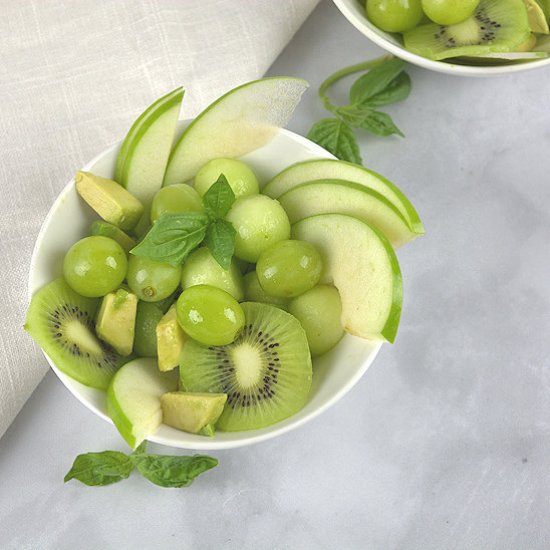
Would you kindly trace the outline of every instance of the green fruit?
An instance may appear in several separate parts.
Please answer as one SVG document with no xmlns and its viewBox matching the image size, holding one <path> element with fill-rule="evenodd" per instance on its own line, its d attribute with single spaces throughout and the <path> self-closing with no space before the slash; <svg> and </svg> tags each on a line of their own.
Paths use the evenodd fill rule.
<svg viewBox="0 0 550 550">
<path fill-rule="evenodd" d="M 99 304 L 97 299 L 85 298 L 74 292 L 61 277 L 44 286 L 34 294 L 29 307 L 25 324 L 25 329 L 42 348 L 59 370 L 86 386 L 104 389 L 124 359 L 98 339 L 94 330 L 94 317 Z"/>
<path fill-rule="evenodd" d="M 279 202 L 264 195 L 256 195 L 237 199 L 234 203 L 226 217 L 228 221 L 232 223 L 236 231 L 235 254 L 240 259 L 255 263 L 262 252 L 279 241 L 290 238 L 290 224 L 286 213 Z"/>
<path fill-rule="evenodd" d="M 323 261 L 324 268 L 321 280 L 322 284 L 333 284 L 339 292 L 342 304 L 342 315 L 341 319 L 344 330 L 362 338 L 393 342 L 396 336 L 402 305 L 402 282 L 400 268 L 392 247 L 385 237 L 371 226 L 353 217 L 339 214 L 321 214 L 300 221 L 293 226 L 293 237 L 312 243 L 320 253 Z"/>
<path fill-rule="evenodd" d="M 342 311 L 342 305 L 337 289 L 331 286 L 319 285 L 290 301 L 288 311 L 298 319 L 305 331 L 312 356 L 322 355 L 334 347 L 345 334 L 340 320 Z"/>
<path fill-rule="evenodd" d="M 195 189 L 186 184 L 175 184 L 173 185 L 159 189 L 155 195 L 152 202 L 150 216 L 152 224 L 164 213 L 204 212 L 204 208 L 201 198 Z"/>
<path fill-rule="evenodd" d="M 263 252 L 258 260 L 256 271 L 260 285 L 268 295 L 288 298 L 298 296 L 315 286 L 320 279 L 322 268 L 322 261 L 318 252 L 310 243 L 296 240 L 285 240 L 277 243 Z"/>
<path fill-rule="evenodd" d="M 244 329 L 233 343 L 226 346 L 204 346 L 192 340 L 187 340 L 183 347 L 180 366 L 181 387 L 187 391 L 225 393 L 229 396 L 224 410 L 216 425 L 219 430 L 234 431 L 259 429 L 280 421 L 298 412 L 307 402 L 312 380 L 311 360 L 305 333 L 299 322 L 291 315 L 271 305 L 255 303 L 243 303 L 246 320 Z"/>
<path fill-rule="evenodd" d="M 227 399 L 227 395 L 216 393 L 171 392 L 164 394 L 161 398 L 161 404 L 163 412 L 163 422 L 168 425 L 180 430 L 192 433 L 199 433 L 207 426 L 214 426 L 222 413 Z"/>
<path fill-rule="evenodd" d="M 177 376 L 175 372 L 163 373 L 158 371 L 156 360 L 147 358 L 139 358 L 125 364 L 114 376 L 108 388 L 107 395 L 107 412 L 124 439 L 132 449 L 136 448 L 143 440 L 154 433 L 162 422 L 161 396 L 166 393 L 177 390 Z"/>
<path fill-rule="evenodd" d="M 479 0 L 421 0 L 422 8 L 425 14 L 435 23 L 442 25 L 451 25 L 460 23 L 472 16 L 479 3 Z"/>
<path fill-rule="evenodd" d="M 135 327 L 134 352 L 141 357 L 157 357 L 157 342 L 156 329 L 158 324 L 164 315 L 162 311 L 156 303 L 140 301 L 138 302 Z"/>
<path fill-rule="evenodd" d="M 70 287 L 79 294 L 86 297 L 101 297 L 118 288 L 125 277 L 128 264 L 126 254 L 120 245 L 115 241 L 109 238 L 100 236 L 91 236 L 80 240 L 72 246 L 64 257 L 63 266 L 63 275 Z"/>
<path fill-rule="evenodd" d="M 127 280 L 130 287 L 140 300 L 151 302 L 158 302 L 167 298 L 176 290 L 179 285 L 181 277 L 181 266 L 176 266 L 166 263 L 158 262 L 142 257 L 131 255 L 128 264 Z"/>
<path fill-rule="evenodd" d="M 137 243 L 128 235 L 123 231 L 114 225 L 102 220 L 97 220 L 90 226 L 90 232 L 92 236 L 102 236 L 110 238 L 116 241 L 124 250 L 127 254 Z"/>
<path fill-rule="evenodd" d="M 194 179 L 194 187 L 202 197 L 222 173 L 225 176 L 236 197 L 240 197 L 257 194 L 259 193 L 259 183 L 254 173 L 249 166 L 240 160 L 225 158 L 217 158 L 209 161 L 198 171 Z"/>
<path fill-rule="evenodd" d="M 177 300 L 177 318 L 180 325 L 190 337 L 204 344 L 217 346 L 231 343 L 244 325 L 244 313 L 238 302 L 228 293 L 218 288 L 207 285 L 198 285 L 185 289 Z"/>
<path fill-rule="evenodd" d="M 255 270 L 248 273 L 244 276 L 245 298 L 246 301 L 265 303 L 274 305 L 286 311 L 288 304 L 288 299 L 269 295 L 266 292 L 260 284 Z"/>
<path fill-rule="evenodd" d="M 387 32 L 402 32 L 414 28 L 421 20 L 423 16 L 422 6 L 420 0 L 366 0 L 366 10 L 368 19 L 379 28 Z"/>
<path fill-rule="evenodd" d="M 194 178 L 199 169 L 212 159 L 219 158 L 234 158 L 239 157 L 268 143 L 277 133 L 279 128 L 284 127 L 290 118 L 303 93 L 308 88 L 308 83 L 301 79 L 289 77 L 272 77 L 249 82 L 230 91 L 218 99 L 203 111 L 199 115 L 185 130 L 173 148 L 166 170 L 164 185 L 189 181 Z"/>
<path fill-rule="evenodd" d="M 242 301 L 244 292 L 243 287 L 243 279 L 234 259 L 228 270 L 224 270 L 213 257 L 207 248 L 203 247 L 198 249 L 189 255 L 183 266 L 181 283 L 183 289 L 202 284 L 213 286 L 221 289 L 232 295 L 238 301 Z"/>
<path fill-rule="evenodd" d="M 444 60 L 452 57 L 485 55 L 490 53 L 507 52 L 513 51 L 529 37 L 530 31 L 526 7 L 523 0 L 481 0 L 473 15 L 464 21 L 454 25 L 445 26 L 434 24 L 422 25 L 403 34 L 405 47 L 413 53 L 435 60 Z"/>
</svg>

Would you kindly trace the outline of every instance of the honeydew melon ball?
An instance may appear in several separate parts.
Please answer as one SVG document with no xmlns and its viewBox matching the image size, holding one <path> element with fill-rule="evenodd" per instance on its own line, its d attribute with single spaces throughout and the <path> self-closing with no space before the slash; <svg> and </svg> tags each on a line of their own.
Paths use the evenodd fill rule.
<svg viewBox="0 0 550 550">
<path fill-rule="evenodd" d="M 196 175 L 194 181 L 195 190 L 202 196 L 206 193 L 209 188 L 215 183 L 221 174 L 225 176 L 236 197 L 241 197 L 259 194 L 259 184 L 256 176 L 249 166 L 240 160 L 227 158 L 218 158 L 210 161 L 203 165 Z"/>
</svg>

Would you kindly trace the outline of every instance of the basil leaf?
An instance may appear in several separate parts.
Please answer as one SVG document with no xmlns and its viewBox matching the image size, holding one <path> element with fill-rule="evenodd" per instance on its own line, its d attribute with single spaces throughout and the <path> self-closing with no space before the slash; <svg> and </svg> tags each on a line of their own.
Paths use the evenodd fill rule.
<svg viewBox="0 0 550 550">
<path fill-rule="evenodd" d="M 393 80 L 403 71 L 405 64 L 402 60 L 396 58 L 392 58 L 376 67 L 357 79 L 350 89 L 350 102 L 353 104 L 363 104 L 386 89 Z"/>
<path fill-rule="evenodd" d="M 360 126 L 364 129 L 376 135 L 383 136 L 388 136 L 394 134 L 404 137 L 404 135 L 398 127 L 394 123 L 390 116 L 388 114 L 378 111 L 371 111 L 367 117 L 365 117 Z"/>
<path fill-rule="evenodd" d="M 218 219 L 210 223 L 206 233 L 205 242 L 210 252 L 219 265 L 227 271 L 230 267 L 235 248 L 236 231 L 231 223 L 225 220 Z"/>
<path fill-rule="evenodd" d="M 373 108 L 390 104 L 405 100 L 409 95 L 412 87 L 411 80 L 408 74 L 402 71 L 394 80 L 390 82 L 384 90 L 371 97 L 365 102 L 360 104 L 362 105 Z"/>
<path fill-rule="evenodd" d="M 140 444 L 131 454 L 134 455 L 141 454 L 145 454 L 147 450 L 147 440 L 143 440 Z"/>
<path fill-rule="evenodd" d="M 177 214 L 162 214 L 141 242 L 130 251 L 132 254 L 160 262 L 164 262 L 174 265 L 180 265 L 189 253 L 199 245 L 204 239 L 208 223 L 208 217 L 204 214 L 192 212 Z"/>
<path fill-rule="evenodd" d="M 203 197 L 203 205 L 208 216 L 214 219 L 219 218 L 224 218 L 228 212 L 235 200 L 235 195 L 224 174 L 220 174 L 217 181 L 207 190 Z"/>
<path fill-rule="evenodd" d="M 138 470 L 147 479 L 158 486 L 176 488 L 189 486 L 197 476 L 206 471 L 217 466 L 218 460 L 214 458 L 202 455 L 184 456 L 144 455 L 133 455 L 132 459 Z"/>
<path fill-rule="evenodd" d="M 307 138 L 321 146 L 333 154 L 339 159 L 361 164 L 361 158 L 355 136 L 352 129 L 344 121 L 333 118 L 328 118 L 321 120 L 314 124 L 308 133 Z"/>
<path fill-rule="evenodd" d="M 89 486 L 103 486 L 113 484 L 129 477 L 130 473 L 134 469 L 134 465 L 130 458 L 121 452 L 113 451 L 103 451 L 105 452 L 81 454 L 77 456 L 69 472 L 65 475 L 64 480 L 66 482 L 72 479 L 76 479 Z"/>
</svg>

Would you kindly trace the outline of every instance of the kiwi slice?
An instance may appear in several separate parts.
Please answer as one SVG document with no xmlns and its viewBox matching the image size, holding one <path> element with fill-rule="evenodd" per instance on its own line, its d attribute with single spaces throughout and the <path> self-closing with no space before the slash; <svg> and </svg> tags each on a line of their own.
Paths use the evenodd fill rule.
<svg viewBox="0 0 550 550">
<path fill-rule="evenodd" d="M 305 405 L 310 390 L 312 378 L 312 364 L 305 332 L 296 318 L 272 305 L 252 302 L 242 303 L 246 321 L 243 329 L 234 342 L 225 346 L 204 346 L 188 338 L 184 344 L 180 361 L 180 382 L 184 391 L 226 393 L 228 397 L 224 410 L 216 424 L 217 429 L 228 431 L 252 430 L 268 426 L 293 415 Z"/>
<path fill-rule="evenodd" d="M 28 332 L 61 371 L 85 385 L 97 388 L 106 389 L 117 368 L 126 360 L 97 338 L 94 329 L 94 317 L 100 300 L 83 297 L 74 292 L 61 277 L 44 286 L 33 296 L 28 310 L 25 328 Z"/>
<path fill-rule="evenodd" d="M 484 55 L 489 53 L 514 51 L 516 47 L 526 40 L 531 32 L 528 20 L 527 11 L 523 0 L 481 0 L 473 15 L 461 23 L 447 26 L 434 24 L 422 25 L 403 33 L 405 47 L 410 51 L 433 60 L 443 60 L 451 57 Z"/>
<path fill-rule="evenodd" d="M 534 33 L 549 34 L 549 28 L 545 13 L 542 6 L 535 0 L 524 0 L 527 12 L 530 29 Z"/>
</svg>

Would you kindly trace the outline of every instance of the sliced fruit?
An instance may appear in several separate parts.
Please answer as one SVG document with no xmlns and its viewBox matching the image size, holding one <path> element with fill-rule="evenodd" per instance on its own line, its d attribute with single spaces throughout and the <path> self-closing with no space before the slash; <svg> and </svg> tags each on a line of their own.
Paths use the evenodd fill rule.
<svg viewBox="0 0 550 550">
<path fill-rule="evenodd" d="M 192 433 L 199 433 L 208 426 L 205 435 L 210 435 L 210 431 L 214 426 L 222 413 L 227 399 L 227 395 L 222 393 L 201 393 L 179 392 L 170 392 L 165 394 L 161 398 L 161 405 L 163 413 L 163 423 L 180 430 Z"/>
<path fill-rule="evenodd" d="M 82 297 L 72 290 L 63 279 L 56 279 L 36 292 L 32 299 L 28 310 L 25 329 L 42 348 L 59 370 L 81 383 L 96 388 L 105 389 L 119 366 L 123 361 L 122 357 L 98 339 L 94 331 L 94 317 L 100 300 Z"/>
<path fill-rule="evenodd" d="M 541 5 L 535 0 L 524 0 L 525 6 L 526 6 L 529 24 L 531 31 L 534 33 L 549 34 L 549 28 L 545 13 Z"/>
<path fill-rule="evenodd" d="M 322 214 L 298 221 L 292 228 L 292 237 L 311 242 L 322 255 L 324 268 L 321 283 L 332 284 L 338 289 L 342 303 L 342 325 L 347 332 L 363 338 L 393 342 L 396 336 L 402 305 L 402 282 L 400 268 L 391 244 L 378 230 L 366 223 L 353 217 L 339 214 Z"/>
<path fill-rule="evenodd" d="M 115 225 L 124 230 L 131 230 L 137 225 L 144 211 L 142 203 L 125 189 L 115 181 L 92 174 L 92 173 L 78 171 L 75 176 L 76 189 L 79 194 L 95 212 L 106 221 Z"/>
<path fill-rule="evenodd" d="M 162 318 L 158 323 L 156 327 L 156 333 L 159 370 L 163 372 L 171 370 L 178 366 L 181 352 L 186 337 L 177 320 L 176 304 L 174 304 Z"/>
<path fill-rule="evenodd" d="M 115 179 L 133 195 L 139 199 L 148 210 L 154 195 L 161 187 L 168 160 L 174 139 L 184 90 L 180 87 L 161 98 L 146 109 L 133 125 L 125 138 L 118 156 L 115 174 Z"/>
<path fill-rule="evenodd" d="M 410 230 L 407 222 L 400 212 L 383 196 L 375 191 L 357 183 L 340 180 L 319 180 L 302 184 L 293 188 L 282 195 L 278 199 L 285 210 L 291 223 L 319 214 L 334 213 L 351 215 L 374 226 L 384 234 L 395 248 L 399 247 L 416 238 L 420 235 Z"/>
<path fill-rule="evenodd" d="M 435 60 L 443 60 L 451 57 L 483 55 L 489 53 L 514 51 L 515 48 L 528 38 L 530 30 L 527 14 L 523 0 L 481 0 L 473 15 L 461 23 L 447 26 L 434 24 L 422 25 L 403 33 L 404 43 L 407 50 L 427 58 Z"/>
<path fill-rule="evenodd" d="M 101 220 L 97 220 L 90 226 L 90 232 L 92 236 L 103 236 L 115 240 L 124 250 L 127 253 L 137 244 L 132 238 L 119 228 L 112 224 Z"/>
<path fill-rule="evenodd" d="M 136 314 L 138 301 L 136 295 L 122 288 L 114 292 L 110 293 L 103 297 L 96 323 L 96 333 L 99 338 L 114 348 L 120 355 L 127 356 L 132 353 L 134 341 Z"/>
<path fill-rule="evenodd" d="M 298 412 L 306 403 L 310 389 L 312 377 L 311 360 L 305 333 L 299 322 L 291 315 L 271 305 L 250 302 L 242 304 L 246 319 L 244 328 L 233 343 L 226 346 L 204 346 L 190 339 L 185 342 L 181 355 L 180 372 L 182 389 L 193 392 L 224 393 L 228 395 L 226 406 L 216 425 L 219 430 L 233 431 L 257 429 L 276 423 Z"/>
<path fill-rule="evenodd" d="M 315 180 L 328 179 L 336 179 L 358 183 L 371 189 L 386 198 L 403 216 L 407 222 L 411 231 L 417 234 L 424 234 L 424 228 L 416 211 L 404 194 L 393 184 L 382 176 L 370 170 L 349 162 L 330 159 L 321 159 L 302 162 L 292 165 L 278 174 L 263 188 L 262 192 L 273 198 L 277 198 L 291 189 L 301 184 Z"/>
<path fill-rule="evenodd" d="M 107 393 L 107 412 L 122 436 L 131 448 L 135 448 L 145 439 L 156 431 L 162 422 L 161 396 L 166 393 L 177 390 L 177 376 L 173 373 L 159 373 L 156 360 L 147 358 L 140 358 L 129 362 L 119 369 L 109 385 Z"/>
<path fill-rule="evenodd" d="M 210 160 L 221 157 L 232 158 L 239 157 L 268 143 L 275 135 L 280 128 L 286 125 L 308 84 L 305 80 L 289 77 L 272 77 L 249 82 L 228 92 L 209 106 L 187 127 L 174 147 L 169 159 L 163 185 L 186 182 L 192 179 L 203 165 Z"/>
</svg>

